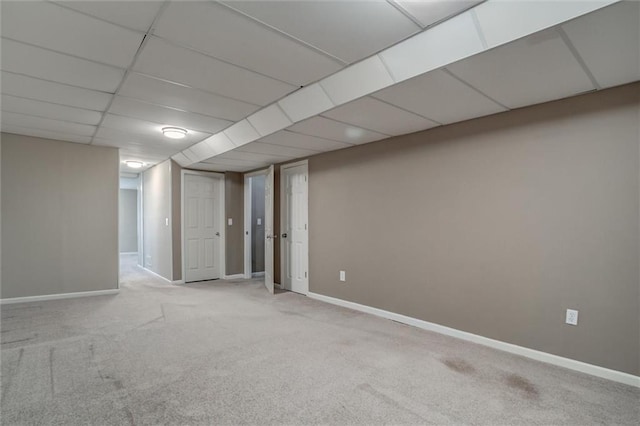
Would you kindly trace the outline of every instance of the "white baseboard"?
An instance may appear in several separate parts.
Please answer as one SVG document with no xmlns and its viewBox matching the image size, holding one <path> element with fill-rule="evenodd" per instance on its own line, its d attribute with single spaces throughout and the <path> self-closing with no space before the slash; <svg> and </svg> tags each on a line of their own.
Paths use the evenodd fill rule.
<svg viewBox="0 0 640 426">
<path fill-rule="evenodd" d="M 260 277 L 265 276 L 265 272 L 263 271 L 259 272 L 254 272 L 252 273 L 252 277 Z"/>
<path fill-rule="evenodd" d="M 137 252 L 119 252 L 120 255 L 131 255 L 138 254 Z"/>
<path fill-rule="evenodd" d="M 183 280 L 175 280 L 170 282 L 173 283 L 171 284 L 178 285 L 185 284 L 185 281 Z"/>
<path fill-rule="evenodd" d="M 380 309 L 315 293 L 309 292 L 308 297 L 321 301 L 388 319 L 402 323 L 486 346 L 551 364 L 636 387 L 640 387 L 640 377 L 630 374 L 547 353 L 513 344 L 500 341 L 444 326 Z"/>
<path fill-rule="evenodd" d="M 54 300 L 94 296 L 113 295 L 119 293 L 119 289 L 110 289 L 106 290 L 89 291 L 68 293 L 46 295 L 10 298 L 0 299 L 0 305 L 33 302 Z"/>
<path fill-rule="evenodd" d="M 244 279 L 245 277 L 244 273 L 239 273 L 241 274 L 225 275 L 224 274 L 223 279 L 227 280 L 236 279 Z"/>
</svg>

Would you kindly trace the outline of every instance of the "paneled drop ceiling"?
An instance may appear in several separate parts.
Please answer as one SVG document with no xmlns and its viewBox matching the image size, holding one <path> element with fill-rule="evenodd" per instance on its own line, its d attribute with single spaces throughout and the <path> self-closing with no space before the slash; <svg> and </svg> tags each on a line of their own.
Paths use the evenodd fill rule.
<svg viewBox="0 0 640 426">
<path fill-rule="evenodd" d="M 119 147 L 122 160 L 141 160 L 148 167 L 172 157 L 184 166 L 214 171 L 247 171 L 275 163 L 339 149 L 640 80 L 640 6 L 639 2 L 606 0 L 540 5 L 471 0 L 467 1 L 426 0 L 421 2 L 394 0 L 308 1 L 2 1 L 1 6 L 2 131 L 79 143 Z M 175 125 L 189 130 L 185 140 L 163 138 L 161 128 Z"/>
</svg>

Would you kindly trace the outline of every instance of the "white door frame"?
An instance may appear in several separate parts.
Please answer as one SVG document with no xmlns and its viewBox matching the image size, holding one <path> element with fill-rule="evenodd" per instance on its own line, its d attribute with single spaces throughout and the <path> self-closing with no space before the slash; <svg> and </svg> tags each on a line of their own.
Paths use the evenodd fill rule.
<svg viewBox="0 0 640 426">
<path fill-rule="evenodd" d="M 252 190 L 251 179 L 256 176 L 266 175 L 268 173 L 268 169 L 265 169 L 244 174 L 244 227 L 245 225 L 244 234 L 244 278 L 248 279 L 252 278 L 252 272 L 251 268 L 252 258 L 252 225 L 251 210 L 252 212 L 251 194 Z"/>
<path fill-rule="evenodd" d="M 186 260 L 185 239 L 185 233 L 184 229 L 185 225 L 184 215 L 185 199 L 185 175 L 190 174 L 190 175 L 203 176 L 214 178 L 218 180 L 219 190 L 219 212 L 220 246 L 219 254 L 220 270 L 220 278 L 223 278 L 226 274 L 225 255 L 226 251 L 225 236 L 225 232 L 226 228 L 225 223 L 225 179 L 223 173 L 209 172 L 181 169 L 181 176 L 181 245 L 182 249 L 181 254 L 181 283 L 185 283 Z"/>
<path fill-rule="evenodd" d="M 301 166 L 307 166 L 307 176 L 309 175 L 308 170 L 308 160 L 302 160 L 296 162 L 290 163 L 280 166 L 280 232 L 282 233 L 285 228 L 285 215 L 284 215 L 286 199 L 286 190 L 285 185 L 284 172 L 286 169 Z M 283 276 L 285 272 L 285 246 L 281 238 L 280 249 L 280 280 L 282 288 L 285 288 Z M 307 270 L 309 264 L 308 255 L 309 257 L 308 237 L 306 250 L 307 256 Z M 307 292 L 309 292 L 309 274 L 306 275 Z M 308 179 L 307 180 L 307 213 L 308 211 Z"/>
</svg>

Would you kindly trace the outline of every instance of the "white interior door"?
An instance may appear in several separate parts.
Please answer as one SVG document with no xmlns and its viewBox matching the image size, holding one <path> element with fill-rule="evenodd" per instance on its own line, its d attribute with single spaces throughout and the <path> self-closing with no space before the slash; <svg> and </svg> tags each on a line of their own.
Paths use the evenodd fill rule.
<svg viewBox="0 0 640 426">
<path fill-rule="evenodd" d="M 308 178 L 307 163 L 282 169 L 281 180 L 282 207 L 281 211 L 282 247 L 282 270 L 281 274 L 284 288 L 303 294 L 307 294 L 309 290 L 308 281 Z"/>
<path fill-rule="evenodd" d="M 189 174 L 184 174 L 184 214 L 183 218 L 184 246 L 183 250 L 185 271 L 184 278 L 185 282 L 215 279 L 220 278 L 221 269 L 219 260 L 221 247 L 219 206 L 220 194 L 220 179 L 208 176 Z"/>
<path fill-rule="evenodd" d="M 265 286 L 270 293 L 274 293 L 274 237 L 275 239 L 273 221 L 274 214 L 273 210 L 274 202 L 274 166 L 270 166 L 267 173 L 265 183 L 265 221 L 264 219 L 265 235 Z"/>
</svg>

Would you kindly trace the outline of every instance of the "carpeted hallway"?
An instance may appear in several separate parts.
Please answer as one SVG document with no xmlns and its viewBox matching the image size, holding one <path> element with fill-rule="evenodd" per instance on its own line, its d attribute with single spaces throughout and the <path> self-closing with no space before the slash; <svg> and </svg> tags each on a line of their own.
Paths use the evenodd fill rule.
<svg viewBox="0 0 640 426">
<path fill-rule="evenodd" d="M 323 303 L 289 292 L 269 296 L 259 280 L 214 281 L 173 287 L 136 266 L 131 255 L 123 260 L 121 292 L 116 295 L 2 306 L 2 424 L 93 424 L 97 425 L 142 424 L 417 424 L 538 425 L 637 424 L 640 419 L 640 390 Z"/>
</svg>

